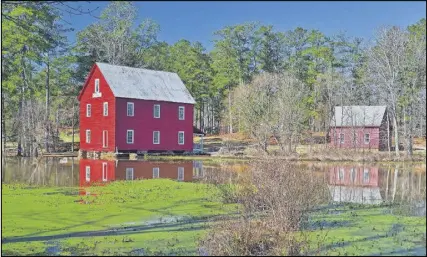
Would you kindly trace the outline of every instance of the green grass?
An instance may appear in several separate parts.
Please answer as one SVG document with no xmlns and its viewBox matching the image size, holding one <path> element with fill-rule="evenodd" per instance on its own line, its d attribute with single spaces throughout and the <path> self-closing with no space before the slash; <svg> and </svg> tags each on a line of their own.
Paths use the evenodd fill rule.
<svg viewBox="0 0 427 257">
<path fill-rule="evenodd" d="M 317 229 L 311 232 L 309 237 L 312 241 L 311 249 L 319 249 L 320 255 L 365 255 L 378 254 L 382 255 L 395 254 L 415 254 L 420 255 L 420 250 L 425 252 L 425 240 L 426 222 L 425 217 L 416 217 L 388 214 L 390 207 L 380 206 L 359 206 L 349 205 L 349 206 L 334 208 L 334 211 L 338 211 L 338 214 L 331 214 L 327 212 L 320 212 L 313 215 L 311 222 L 317 224 Z M 321 241 L 320 248 L 317 244 L 322 236 L 327 236 Z M 320 224 L 328 225 L 322 228 Z"/>
<path fill-rule="evenodd" d="M 65 131 L 60 131 L 59 136 L 59 137 L 63 142 L 70 143 L 72 142 L 72 135 L 71 131 L 63 130 Z M 74 137 L 74 141 L 75 143 L 80 142 L 80 135 L 79 131 L 75 131 Z"/>
<path fill-rule="evenodd" d="M 177 223 L 167 225 L 161 224 L 153 228 L 147 229 L 144 222 L 174 217 L 178 217 L 188 220 L 202 219 L 206 217 L 229 213 L 235 209 L 230 205 L 224 205 L 214 200 L 215 188 L 206 184 L 183 183 L 162 179 L 125 182 L 114 182 L 105 186 L 93 187 L 85 189 L 92 194 L 79 196 L 77 188 L 32 188 L 21 185 L 2 185 L 2 239 L 10 240 L 18 237 L 25 242 L 2 242 L 3 254 L 17 254 L 21 255 L 36 254 L 46 254 L 49 246 L 45 242 L 60 241 L 60 254 L 127 254 L 135 248 L 156 252 L 194 252 L 196 248 L 197 238 L 205 232 L 205 222 L 198 222 L 193 224 Z M 98 236 L 68 236 L 75 232 L 99 231 L 127 228 L 118 234 L 105 234 Z M 45 236 L 55 236 L 60 239 L 52 239 Z M 83 199 L 83 203 L 78 202 Z"/>
</svg>

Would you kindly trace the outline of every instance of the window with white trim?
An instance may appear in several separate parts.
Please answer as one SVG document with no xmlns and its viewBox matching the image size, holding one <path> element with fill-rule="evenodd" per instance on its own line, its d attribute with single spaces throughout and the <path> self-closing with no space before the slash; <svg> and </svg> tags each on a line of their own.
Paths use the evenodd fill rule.
<svg viewBox="0 0 427 257">
<path fill-rule="evenodd" d="M 369 133 L 365 133 L 364 136 L 364 142 L 365 144 L 369 144 L 370 142 L 370 134 Z"/>
<path fill-rule="evenodd" d="M 103 130 L 103 139 L 102 137 L 103 141 L 103 148 L 107 148 L 108 146 L 108 132 L 107 130 Z"/>
<path fill-rule="evenodd" d="M 132 102 L 127 102 L 127 116 L 134 116 L 134 103 Z"/>
<path fill-rule="evenodd" d="M 93 92 L 98 93 L 100 92 L 100 86 L 99 79 L 95 79 L 95 88 L 94 86 L 95 90 L 95 91 Z"/>
<path fill-rule="evenodd" d="M 344 134 L 342 133 L 340 133 L 340 144 L 344 144 Z"/>
<path fill-rule="evenodd" d="M 86 107 L 86 117 L 91 117 L 91 104 L 87 104 Z"/>
<path fill-rule="evenodd" d="M 86 143 L 90 143 L 91 141 L 91 131 L 90 130 L 86 130 Z"/>
<path fill-rule="evenodd" d="M 104 102 L 103 105 L 103 116 L 108 116 L 108 102 Z"/>
<path fill-rule="evenodd" d="M 153 110 L 154 119 L 155 118 L 160 118 L 160 106 L 159 104 L 155 104 Z"/>
<path fill-rule="evenodd" d="M 154 169 L 153 167 L 153 178 L 159 178 L 159 167 L 155 167 Z"/>
<path fill-rule="evenodd" d="M 178 167 L 178 181 L 183 181 L 184 179 L 184 167 Z"/>
<path fill-rule="evenodd" d="M 160 144 L 160 131 L 153 131 L 153 144 Z"/>
<path fill-rule="evenodd" d="M 364 168 L 363 177 L 363 182 L 365 183 L 369 183 L 369 170 L 368 168 Z"/>
<path fill-rule="evenodd" d="M 183 106 L 179 106 L 179 114 L 178 112 L 179 116 L 179 120 L 184 120 L 185 118 L 185 107 Z"/>
<path fill-rule="evenodd" d="M 134 142 L 134 130 L 127 130 L 127 136 L 126 138 L 127 144 L 133 144 Z"/>
<path fill-rule="evenodd" d="M 356 178 L 357 170 L 355 168 L 351 168 L 350 172 L 351 178 L 351 182 L 355 182 Z"/>
<path fill-rule="evenodd" d="M 339 181 L 345 180 L 344 179 L 344 168 L 339 168 L 339 172 L 338 177 Z"/>
<path fill-rule="evenodd" d="M 107 163 L 104 162 L 102 165 L 102 179 L 104 182 L 107 181 Z"/>
<path fill-rule="evenodd" d="M 133 180 L 134 176 L 134 168 L 126 168 L 126 180 Z"/>
<path fill-rule="evenodd" d="M 86 166 L 86 170 L 85 175 L 86 181 L 89 182 L 90 180 L 90 166 Z"/>
<path fill-rule="evenodd" d="M 179 145 L 183 145 L 184 143 L 184 131 L 179 131 L 178 134 L 178 143 Z"/>
</svg>

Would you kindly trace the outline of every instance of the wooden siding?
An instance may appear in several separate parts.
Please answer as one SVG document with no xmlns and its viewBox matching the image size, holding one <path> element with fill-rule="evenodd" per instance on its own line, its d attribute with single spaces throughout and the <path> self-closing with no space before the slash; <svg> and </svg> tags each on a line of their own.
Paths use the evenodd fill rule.
<svg viewBox="0 0 427 257">
<path fill-rule="evenodd" d="M 80 149 L 85 150 L 108 151 L 115 151 L 115 133 L 116 117 L 115 119 L 116 102 L 115 98 L 104 77 L 95 65 L 83 88 L 80 97 Z M 95 79 L 99 79 L 101 97 L 93 97 L 94 89 Z M 105 149 L 103 146 L 103 131 L 108 130 L 108 145 Z M 108 101 L 108 116 L 103 116 L 103 103 Z M 91 132 L 91 143 L 86 143 L 86 131 L 88 128 Z M 86 117 L 86 108 L 87 104 L 91 104 L 91 117 Z"/>
<path fill-rule="evenodd" d="M 132 151 L 165 150 L 192 151 L 193 143 L 193 104 L 187 104 L 141 100 L 134 99 L 116 98 L 116 135 L 115 142 L 119 150 Z M 127 144 L 126 140 L 127 130 L 134 130 L 134 144 Z M 134 102 L 134 116 L 127 117 L 127 102 Z M 153 144 L 153 131 L 160 131 L 160 144 Z M 179 106 L 185 106 L 185 120 L 179 120 L 178 114 L 179 110 Z M 160 105 L 160 118 L 154 118 L 153 111 L 155 103 Z M 184 145 L 178 145 L 178 131 L 184 131 Z"/>
<path fill-rule="evenodd" d="M 336 128 L 330 128 L 329 134 L 330 136 L 330 146 L 337 148 L 356 148 L 375 149 L 379 149 L 379 144 L 380 136 L 378 127 L 367 127 L 363 128 L 359 127 L 338 127 Z M 370 140 L 368 144 L 365 144 L 364 139 L 365 134 L 370 134 Z M 340 133 L 344 134 L 344 142 L 342 145 L 340 142 Z"/>
</svg>

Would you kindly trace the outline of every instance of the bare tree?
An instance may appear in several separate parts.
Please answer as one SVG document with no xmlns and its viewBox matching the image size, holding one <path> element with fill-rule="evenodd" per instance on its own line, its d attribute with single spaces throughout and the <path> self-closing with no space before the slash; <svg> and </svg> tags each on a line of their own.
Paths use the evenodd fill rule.
<svg viewBox="0 0 427 257">
<path fill-rule="evenodd" d="M 399 79 L 403 70 L 406 46 L 408 41 L 408 36 L 406 32 L 397 27 L 384 27 L 377 31 L 375 42 L 375 46 L 371 48 L 368 57 L 368 69 L 370 78 L 379 88 L 378 92 L 382 94 L 380 95 L 389 106 L 390 113 L 393 119 L 393 123 L 395 142 L 395 153 L 398 158 L 399 154 L 399 140 L 398 113 L 398 103 L 402 93 L 402 86 Z"/>
</svg>

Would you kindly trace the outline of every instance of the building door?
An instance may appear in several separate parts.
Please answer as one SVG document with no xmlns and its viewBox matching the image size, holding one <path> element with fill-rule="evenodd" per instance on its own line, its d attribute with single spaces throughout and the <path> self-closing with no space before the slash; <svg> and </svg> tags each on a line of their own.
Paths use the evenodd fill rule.
<svg viewBox="0 0 427 257">
<path fill-rule="evenodd" d="M 105 130 L 103 132 L 103 146 L 104 148 L 108 147 L 108 132 L 109 131 Z"/>
</svg>

